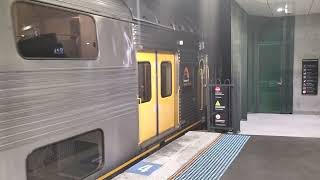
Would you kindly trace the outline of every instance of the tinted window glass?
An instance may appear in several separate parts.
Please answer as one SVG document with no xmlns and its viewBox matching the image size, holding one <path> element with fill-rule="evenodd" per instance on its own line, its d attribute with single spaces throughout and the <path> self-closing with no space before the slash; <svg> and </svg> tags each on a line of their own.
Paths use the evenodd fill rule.
<svg viewBox="0 0 320 180">
<path fill-rule="evenodd" d="M 100 168 L 102 167 L 104 161 L 103 150 L 103 134 L 101 130 L 97 130 L 79 136 L 40 148 L 36 150 L 29 155 L 27 159 L 27 180 L 61 180 L 82 179 L 92 174 Z"/>
<path fill-rule="evenodd" d="M 95 23 L 92 17 L 74 12 L 70 12 L 65 10 L 22 2 L 16 2 L 13 7 L 16 40 L 18 51 L 23 57 L 30 58 L 61 58 L 84 59 L 96 59 L 98 53 L 96 33 Z"/>
<path fill-rule="evenodd" d="M 164 97 L 162 98 L 171 96 L 172 92 L 172 66 L 170 62 L 163 62 L 161 65 L 161 96 Z"/>
<path fill-rule="evenodd" d="M 139 87 L 139 98 L 141 98 L 141 103 L 149 102 L 151 99 L 151 67 L 150 63 L 144 62 L 142 63 L 138 63 L 138 67 L 139 75 L 138 73 Z"/>
</svg>

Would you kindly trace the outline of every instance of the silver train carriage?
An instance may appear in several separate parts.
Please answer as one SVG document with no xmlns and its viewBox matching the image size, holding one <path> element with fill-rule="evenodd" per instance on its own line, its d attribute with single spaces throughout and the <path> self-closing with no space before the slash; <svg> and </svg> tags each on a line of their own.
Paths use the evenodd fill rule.
<svg viewBox="0 0 320 180">
<path fill-rule="evenodd" d="M 136 7 L 129 8 L 131 2 L 125 2 L 118 0 L 36 0 L 1 0 L 0 5 L 0 47 L 0 180 L 7 180 L 42 180 L 97 179 L 155 144 L 165 140 L 173 135 L 199 123 L 205 113 L 204 104 L 204 90 L 207 75 L 206 56 L 202 51 L 201 39 L 194 28 L 173 23 L 161 24 L 156 17 L 152 19 L 134 12 Z"/>
</svg>

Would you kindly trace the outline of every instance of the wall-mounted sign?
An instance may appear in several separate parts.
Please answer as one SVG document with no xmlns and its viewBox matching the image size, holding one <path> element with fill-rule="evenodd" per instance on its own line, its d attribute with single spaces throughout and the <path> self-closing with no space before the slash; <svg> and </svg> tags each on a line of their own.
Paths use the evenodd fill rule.
<svg viewBox="0 0 320 180">
<path fill-rule="evenodd" d="M 316 95 L 318 94 L 319 68 L 319 60 L 317 59 L 306 59 L 302 61 L 302 94 L 305 95 Z"/>
<path fill-rule="evenodd" d="M 190 70 L 187 65 L 186 67 L 185 65 L 183 73 L 183 85 L 184 87 L 188 86 L 192 86 L 191 77 Z"/>
</svg>

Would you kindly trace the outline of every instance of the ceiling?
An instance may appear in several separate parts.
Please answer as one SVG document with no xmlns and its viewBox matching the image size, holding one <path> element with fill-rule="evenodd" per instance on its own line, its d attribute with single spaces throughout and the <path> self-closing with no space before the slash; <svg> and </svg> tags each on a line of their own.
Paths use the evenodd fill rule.
<svg viewBox="0 0 320 180">
<path fill-rule="evenodd" d="M 302 15 L 315 14 L 320 13 L 320 0 L 236 0 L 243 9 L 250 15 L 274 17 L 293 15 Z"/>
</svg>

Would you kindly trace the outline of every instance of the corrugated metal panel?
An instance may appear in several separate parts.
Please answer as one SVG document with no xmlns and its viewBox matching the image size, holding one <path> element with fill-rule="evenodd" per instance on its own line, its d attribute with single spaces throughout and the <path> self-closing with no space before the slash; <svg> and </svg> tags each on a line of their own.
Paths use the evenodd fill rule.
<svg viewBox="0 0 320 180">
<path fill-rule="evenodd" d="M 184 70 L 185 67 L 189 67 L 188 68 L 190 72 L 192 85 L 190 86 L 184 87 L 182 83 L 180 86 L 181 86 L 180 100 L 181 98 L 180 107 L 181 113 L 180 117 L 181 122 L 188 124 L 194 121 L 200 120 L 199 119 L 199 117 L 200 111 L 198 107 L 197 87 L 198 63 L 199 62 L 198 53 L 198 52 L 195 46 L 193 49 L 183 49 L 179 50 L 180 64 L 180 78 L 182 78 L 183 78 Z M 184 81 L 181 79 L 180 82 Z"/>
<path fill-rule="evenodd" d="M 37 72 L 2 73 L 0 78 L 0 150 L 16 147 L 26 143 L 45 138 L 46 136 L 62 130 L 66 131 L 71 128 L 82 126 L 100 121 L 111 121 L 120 116 L 129 115 L 136 118 L 137 108 L 135 99 L 137 92 L 137 82 L 134 68 L 115 68 L 113 69 L 87 70 L 57 71 Z"/>
<path fill-rule="evenodd" d="M 172 30 L 155 26 L 151 25 L 145 25 L 135 24 L 133 28 L 134 42 L 135 44 L 138 49 L 145 49 L 166 50 L 175 50 L 177 46 L 177 44 L 176 37 L 174 37 L 174 33 Z"/>
<path fill-rule="evenodd" d="M 198 43 L 200 39 L 195 33 L 182 32 L 167 28 L 155 25 L 144 23 L 138 23 L 134 24 L 133 28 L 134 42 L 138 49 L 145 49 L 166 50 L 170 51 L 187 50 L 193 50 L 196 56 L 197 56 Z M 183 45 L 178 45 L 178 41 L 183 41 Z"/>
<path fill-rule="evenodd" d="M 130 10 L 125 3 L 121 0 L 89 0 L 91 1 L 85 0 L 38 0 L 40 1 L 56 5 L 70 8 L 88 12 L 91 13 L 103 16 L 111 17 L 117 19 L 127 20 L 132 21 L 132 15 Z"/>
<path fill-rule="evenodd" d="M 200 2 L 193 0 L 124 0 L 128 5 L 132 11 L 134 18 L 137 19 L 151 22 L 152 23 L 164 26 L 173 28 L 180 31 L 189 32 L 200 33 L 199 27 L 200 11 Z"/>
<path fill-rule="evenodd" d="M 181 110 L 181 114 L 180 119 L 183 124 L 186 123 L 188 124 L 195 121 L 199 120 L 198 117 L 198 115 L 196 101 L 195 97 L 194 97 L 192 92 L 183 90 L 181 92 L 181 106 L 180 104 Z"/>
<path fill-rule="evenodd" d="M 181 63 L 180 66 L 180 76 L 181 80 L 179 81 L 183 82 L 184 67 L 185 69 L 186 65 L 189 68 L 191 81 L 192 85 L 184 87 L 182 83 L 180 86 L 181 86 L 180 100 L 181 98 L 180 105 L 180 112 L 181 110 L 180 121 L 183 123 L 190 124 L 191 122 L 199 120 L 199 114 L 200 112 L 198 108 L 197 101 L 198 103 L 197 91 L 198 87 L 197 86 L 197 77 L 196 79 L 197 73 L 197 64 L 193 63 Z"/>
<path fill-rule="evenodd" d="M 199 62 L 198 53 L 197 49 L 188 50 L 182 49 L 179 54 L 180 54 L 180 58 L 181 62 L 188 62 L 197 64 Z"/>
</svg>

